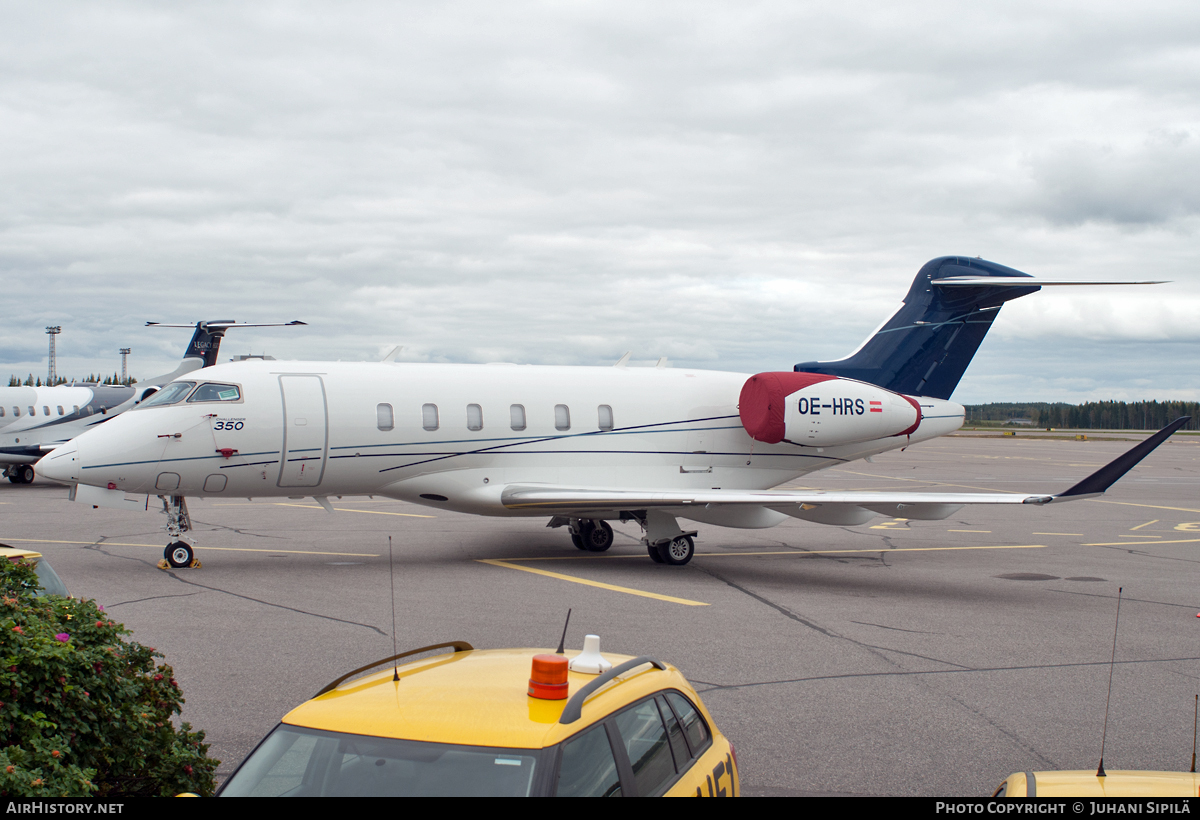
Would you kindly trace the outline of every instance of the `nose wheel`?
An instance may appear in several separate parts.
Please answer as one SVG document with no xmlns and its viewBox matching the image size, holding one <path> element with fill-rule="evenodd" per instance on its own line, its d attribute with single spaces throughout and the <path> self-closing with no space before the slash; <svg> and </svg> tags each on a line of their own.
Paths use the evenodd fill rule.
<svg viewBox="0 0 1200 820">
<path fill-rule="evenodd" d="M 164 553 L 165 563 L 172 568 L 199 567 L 199 563 L 195 560 L 193 547 L 183 541 L 175 541 L 166 547 Z"/>
</svg>

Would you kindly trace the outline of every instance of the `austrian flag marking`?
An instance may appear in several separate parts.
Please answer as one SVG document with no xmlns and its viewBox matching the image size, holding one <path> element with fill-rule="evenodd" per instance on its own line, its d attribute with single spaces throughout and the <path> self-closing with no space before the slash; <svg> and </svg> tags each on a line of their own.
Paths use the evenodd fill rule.
<svg viewBox="0 0 1200 820">
<path fill-rule="evenodd" d="M 873 400 L 869 402 L 870 408 L 870 412 L 875 413 L 882 413 L 882 402 Z"/>
</svg>

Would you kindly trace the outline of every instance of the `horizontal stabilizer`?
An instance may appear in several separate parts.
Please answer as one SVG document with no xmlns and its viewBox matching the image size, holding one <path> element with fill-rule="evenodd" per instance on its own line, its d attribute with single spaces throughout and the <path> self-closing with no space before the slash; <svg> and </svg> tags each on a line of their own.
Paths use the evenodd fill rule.
<svg viewBox="0 0 1200 820">
<path fill-rule="evenodd" d="M 1165 284 L 1169 280 L 1121 281 L 1110 281 L 1090 280 L 1086 281 L 1070 280 L 1043 279 L 1034 277 L 1017 281 L 1005 281 L 997 277 L 976 277 L 960 276 L 930 280 L 932 285 L 942 287 L 975 287 L 979 286 L 998 287 L 1057 286 L 1093 286 L 1116 285 L 1142 285 Z"/>
</svg>

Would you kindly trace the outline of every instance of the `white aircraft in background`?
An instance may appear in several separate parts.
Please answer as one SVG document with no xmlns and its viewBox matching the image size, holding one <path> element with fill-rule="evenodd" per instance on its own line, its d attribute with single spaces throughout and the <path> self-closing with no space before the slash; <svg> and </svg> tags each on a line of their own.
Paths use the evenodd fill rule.
<svg viewBox="0 0 1200 820">
<path fill-rule="evenodd" d="M 164 385 L 192 371 L 216 364 L 221 339 L 230 327 L 255 327 L 275 325 L 240 325 L 231 321 L 197 322 L 180 365 L 171 373 L 149 379 L 132 386 L 79 383 L 40 387 L 0 387 L 0 465 L 4 466 L 3 474 L 13 483 L 27 484 L 35 480 L 34 464 L 48 452 L 90 429 L 137 405 Z M 146 323 L 151 326 L 163 326 L 156 323 Z"/>
<path fill-rule="evenodd" d="M 625 366 L 629 353 L 610 368 L 541 366 L 250 361 L 206 367 L 168 385 L 140 407 L 58 448 L 37 464 L 39 475 L 73 485 L 76 501 L 141 510 L 144 503 L 125 494 L 156 494 L 162 499 L 171 539 L 164 556 L 173 567 L 190 565 L 194 550 L 179 537 L 190 528 L 185 497 L 313 497 L 330 512 L 329 496 L 374 494 L 466 513 L 497 516 L 550 516 L 549 526 L 568 525 L 575 547 L 602 552 L 614 540 L 609 520 L 640 523 L 651 560 L 686 564 L 694 553 L 694 533 L 681 530 L 677 518 L 731 527 L 762 528 L 793 518 L 840 526 L 861 524 L 880 514 L 942 520 L 965 504 L 1042 505 L 1098 495 L 1188 420 L 1181 419 L 1062 493 L 823 492 L 769 489 L 802 475 L 950 433 L 963 423 L 964 408 L 948 399 L 1004 301 L 1035 292 L 1043 285 L 1134 284 L 1043 280 L 980 259 L 941 257 L 923 266 L 899 310 L 852 355 L 839 361 L 800 363 L 793 371 L 750 374 Z"/>
</svg>

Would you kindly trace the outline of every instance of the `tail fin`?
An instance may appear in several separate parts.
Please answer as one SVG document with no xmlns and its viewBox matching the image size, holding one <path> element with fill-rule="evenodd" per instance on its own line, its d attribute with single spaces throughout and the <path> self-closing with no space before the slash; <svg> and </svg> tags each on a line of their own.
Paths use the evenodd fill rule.
<svg viewBox="0 0 1200 820">
<path fill-rule="evenodd" d="M 143 383 L 164 384 L 194 370 L 216 365 L 221 341 L 227 330 L 233 327 L 272 327 L 305 325 L 307 323 L 297 320 L 285 323 L 238 324 L 231 320 L 216 320 L 196 322 L 194 333 L 185 351 L 179 367 L 171 373 Z M 175 328 L 192 326 L 189 325 L 168 325 L 147 321 L 146 326 Z"/>
<path fill-rule="evenodd" d="M 1028 274 L 980 259 L 949 256 L 931 260 L 920 269 L 901 307 L 851 355 L 838 361 L 797 363 L 795 371 L 839 376 L 859 380 L 900 393 L 948 399 L 956 387 L 1004 302 L 1038 291 L 1038 284 L 1021 285 L 1012 278 L 1033 278 Z M 951 277 L 972 277 L 970 283 L 946 281 Z M 977 283 L 983 277 L 996 277 L 997 284 Z"/>
</svg>

